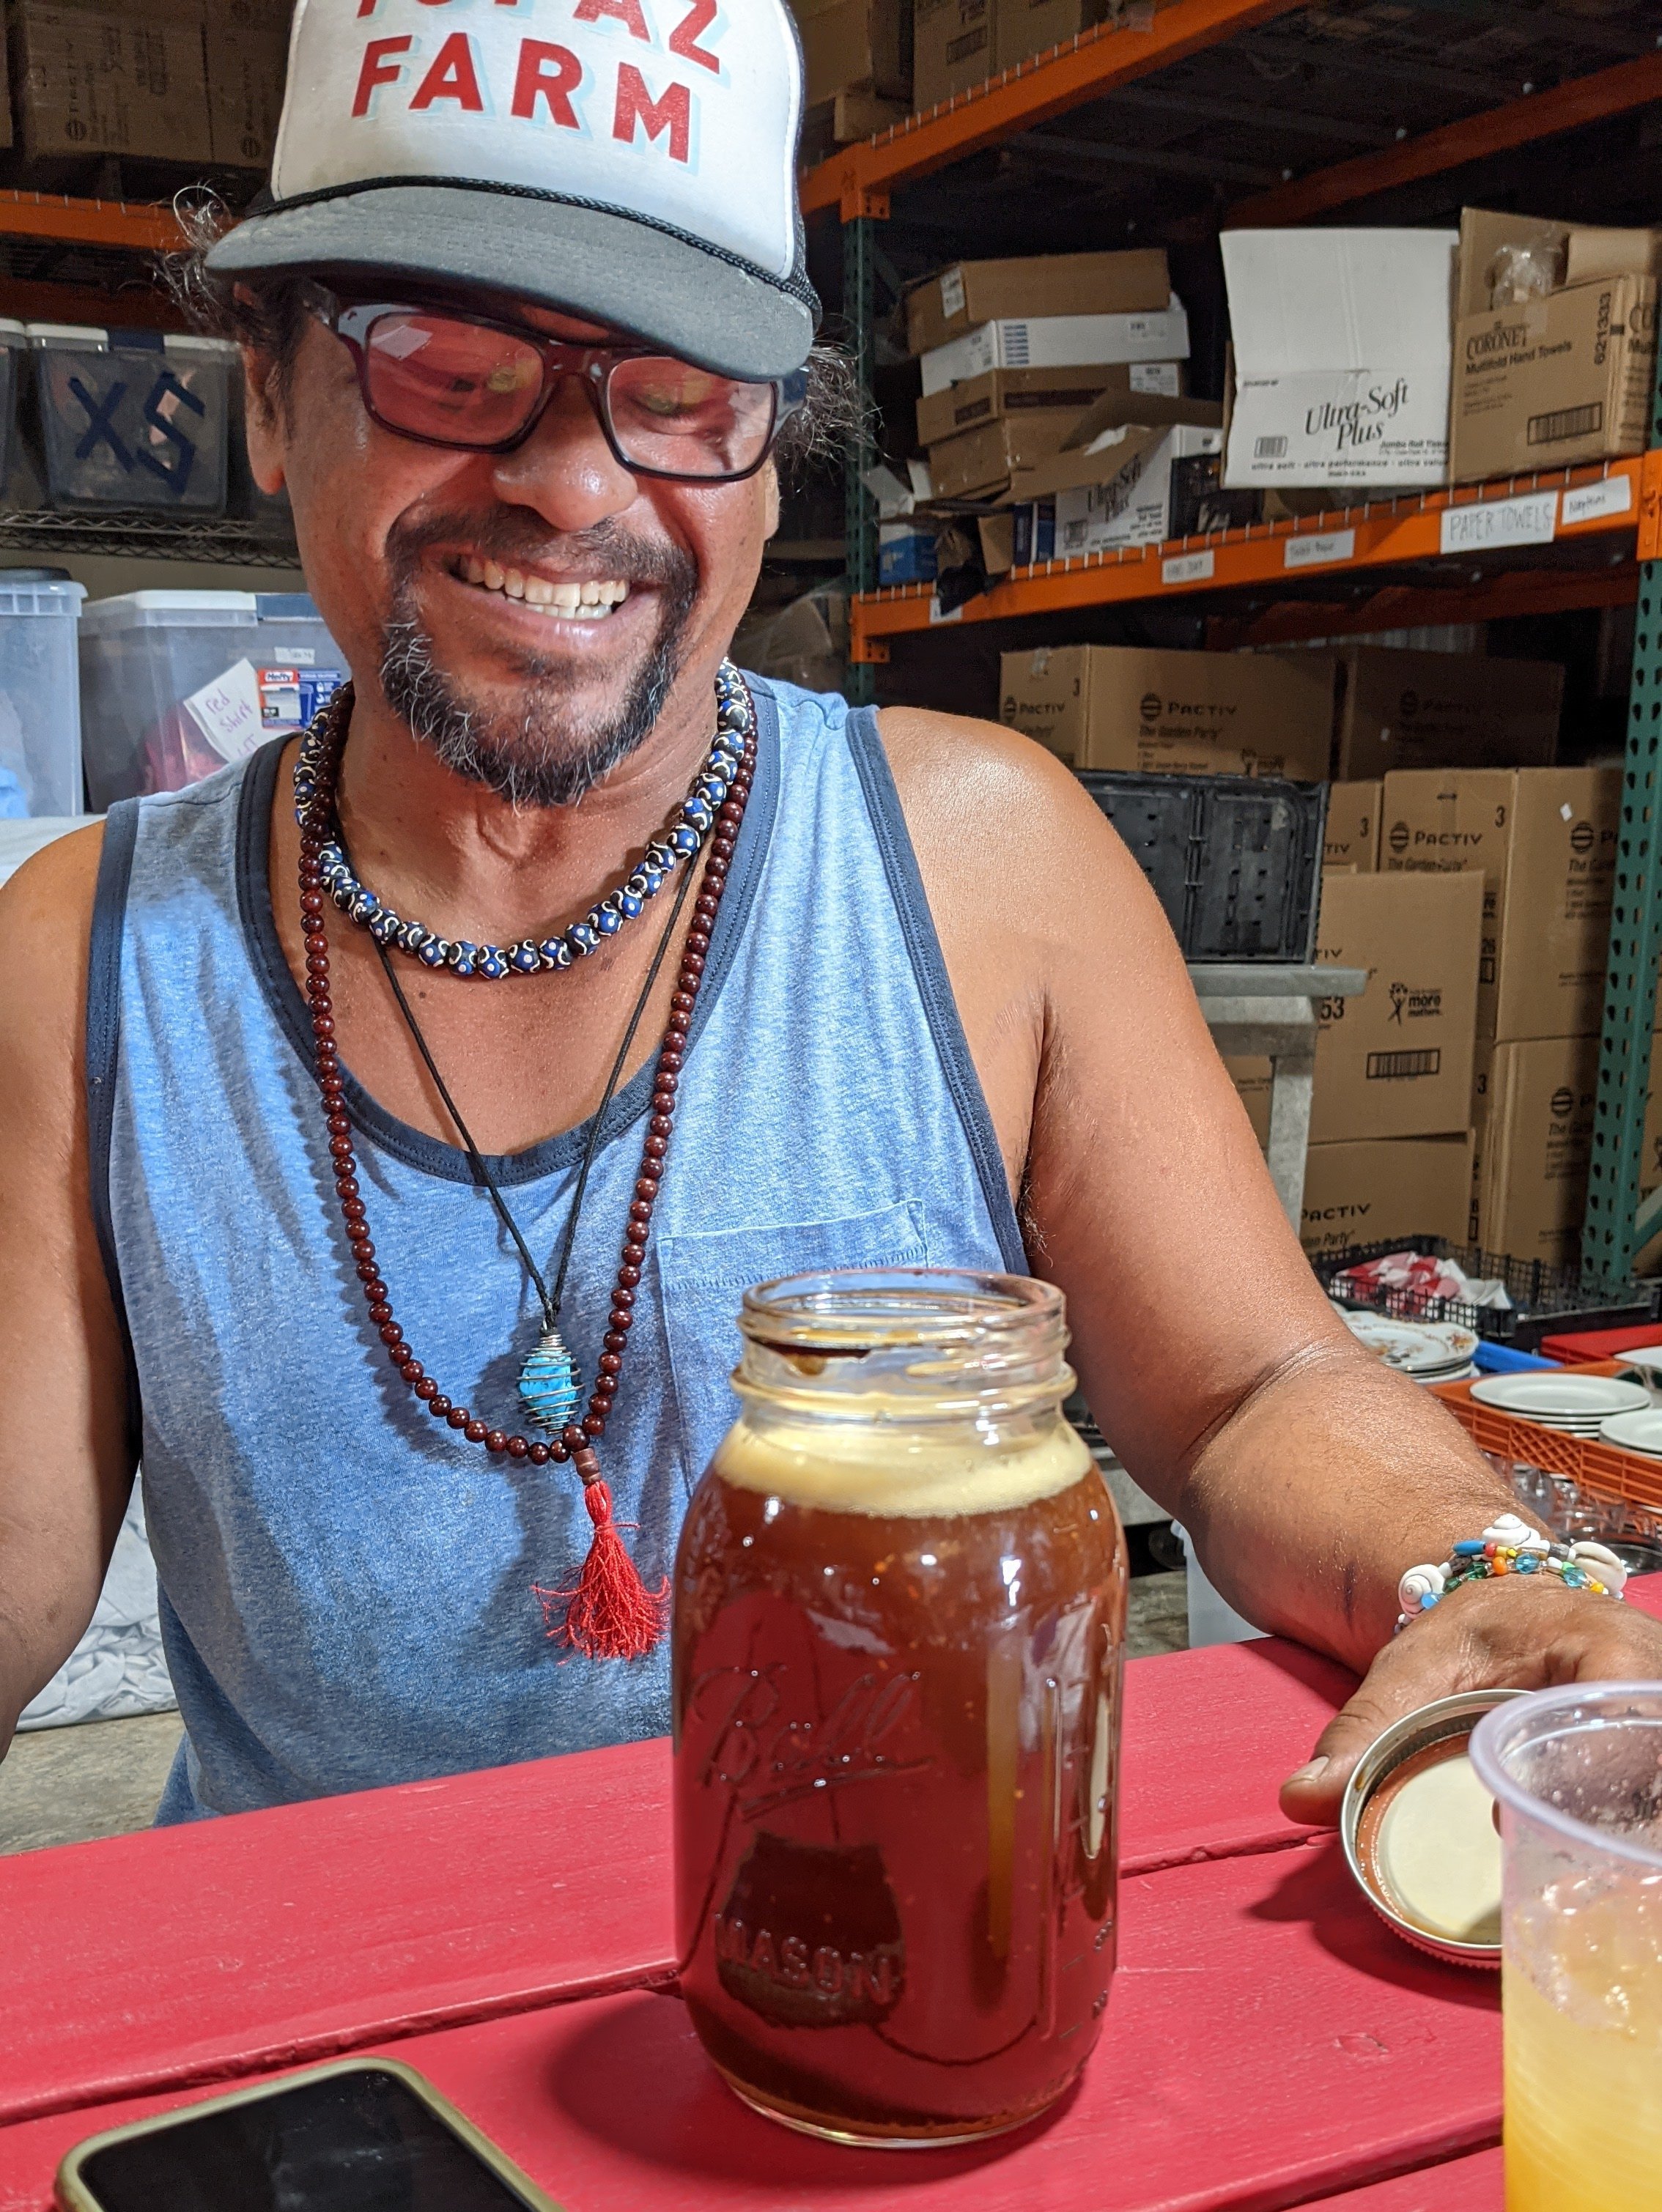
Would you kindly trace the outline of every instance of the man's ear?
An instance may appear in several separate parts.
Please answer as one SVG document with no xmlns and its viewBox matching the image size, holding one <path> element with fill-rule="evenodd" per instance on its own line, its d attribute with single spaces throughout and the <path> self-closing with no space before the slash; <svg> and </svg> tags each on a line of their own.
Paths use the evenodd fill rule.
<svg viewBox="0 0 1662 2212">
<path fill-rule="evenodd" d="M 776 466 L 770 459 L 764 472 L 764 537 L 770 539 L 778 532 L 781 517 L 781 491 Z"/>
<path fill-rule="evenodd" d="M 281 492 L 284 483 L 285 419 L 275 390 L 275 365 L 270 354 L 247 345 L 241 349 L 246 397 L 246 432 L 251 471 L 261 491 L 269 496 Z"/>
</svg>

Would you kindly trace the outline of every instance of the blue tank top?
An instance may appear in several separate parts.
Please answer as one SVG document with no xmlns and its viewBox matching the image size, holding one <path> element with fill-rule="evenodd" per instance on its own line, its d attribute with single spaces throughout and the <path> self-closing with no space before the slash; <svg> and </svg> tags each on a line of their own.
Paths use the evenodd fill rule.
<svg viewBox="0 0 1662 2212">
<path fill-rule="evenodd" d="M 108 817 L 93 929 L 87 1036 L 95 1219 L 127 1338 L 165 1645 L 187 1734 L 158 1817 L 178 1821 L 662 1734 L 668 1726 L 667 1643 L 636 1662 L 587 1662 L 550 1641 L 533 1584 L 560 1585 L 581 1564 L 589 1527 L 570 1468 L 494 1459 L 429 1418 L 393 1374 L 363 1306 L 337 1209 L 309 1051 L 309 1024 L 274 930 L 266 854 L 281 748 L 276 744 L 191 790 L 118 806 Z M 967 1049 L 874 715 L 834 698 L 757 681 L 758 769 L 703 981 L 620 1397 L 601 1450 L 618 1518 L 648 1584 L 668 1573 L 689 1493 L 734 1413 L 735 1311 L 746 1285 L 801 1270 L 910 1263 L 1022 1268 L 1022 1246 L 990 1118 Z M 379 1259 L 410 1340 L 443 1389 L 496 1425 L 515 1426 L 517 1369 L 539 1325 L 534 1295 L 464 1155 L 393 1118 L 349 1081 L 361 1177 Z M 649 1097 L 650 1060 L 607 1111 L 561 1322 L 583 1372 L 594 1372 Z M 551 1254 L 564 1224 L 586 1127 L 491 1162 L 533 1251 Z"/>
</svg>

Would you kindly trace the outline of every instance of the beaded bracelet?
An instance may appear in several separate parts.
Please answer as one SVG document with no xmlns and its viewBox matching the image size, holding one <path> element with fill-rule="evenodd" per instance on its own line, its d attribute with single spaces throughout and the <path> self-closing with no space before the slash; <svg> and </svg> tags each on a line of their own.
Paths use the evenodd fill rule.
<svg viewBox="0 0 1662 2212">
<path fill-rule="evenodd" d="M 1449 1559 L 1441 1565 L 1425 1564 L 1409 1569 L 1400 1580 L 1398 1592 L 1402 1610 L 1395 1627 L 1397 1634 L 1416 1616 L 1435 1607 L 1448 1592 L 1467 1583 L 1511 1574 L 1543 1574 L 1558 1577 L 1566 1587 L 1622 1599 L 1628 1572 L 1616 1555 L 1605 1546 L 1584 1540 L 1568 1546 L 1555 1542 L 1512 1514 L 1503 1514 L 1477 1539 L 1455 1543 Z"/>
</svg>

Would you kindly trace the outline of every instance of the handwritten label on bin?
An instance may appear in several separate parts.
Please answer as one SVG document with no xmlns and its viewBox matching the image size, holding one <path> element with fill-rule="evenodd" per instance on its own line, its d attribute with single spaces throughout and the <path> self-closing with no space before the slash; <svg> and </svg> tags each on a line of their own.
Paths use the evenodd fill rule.
<svg viewBox="0 0 1662 2212">
<path fill-rule="evenodd" d="M 183 702 L 185 708 L 214 751 L 228 763 L 242 758 L 260 743 L 265 733 L 263 724 L 261 693 L 259 674 L 246 657 Z"/>
<path fill-rule="evenodd" d="M 1451 507 L 1443 511 L 1440 520 L 1440 551 L 1444 554 L 1488 552 L 1553 541 L 1558 515 L 1558 494 L 1555 491 Z"/>
</svg>

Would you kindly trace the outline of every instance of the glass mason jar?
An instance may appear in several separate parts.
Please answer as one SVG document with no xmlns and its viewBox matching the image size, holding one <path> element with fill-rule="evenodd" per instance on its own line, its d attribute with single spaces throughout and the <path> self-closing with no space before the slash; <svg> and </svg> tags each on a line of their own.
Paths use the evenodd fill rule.
<svg viewBox="0 0 1662 2212">
<path fill-rule="evenodd" d="M 1098 1468 L 1060 1408 L 1071 1387 L 1062 1294 L 1020 1278 L 913 1268 L 799 1277 L 748 1291 L 741 1316 L 740 1414 L 693 1495 L 674 1577 L 673 1707 L 678 1947 L 682 1991 L 703 2045 L 741 2099 L 782 2122 L 841 2142 L 910 2145 L 971 2140 L 1020 2124 L 1064 2094 L 1096 2041 L 1114 1960 L 1117 1751 L 1128 1567 L 1117 1514 Z"/>
</svg>

